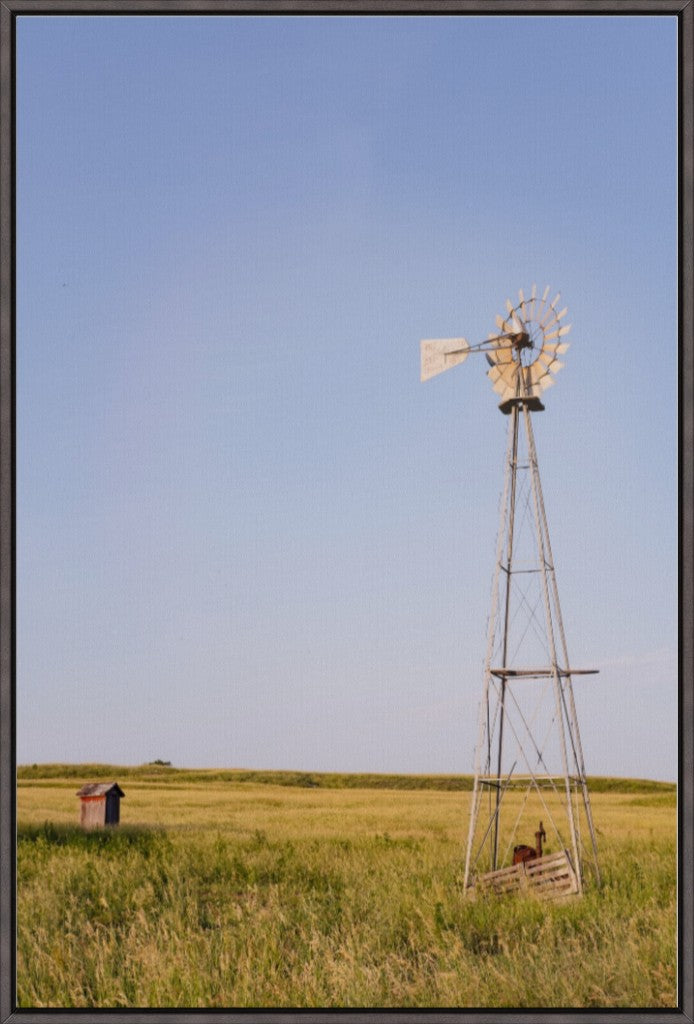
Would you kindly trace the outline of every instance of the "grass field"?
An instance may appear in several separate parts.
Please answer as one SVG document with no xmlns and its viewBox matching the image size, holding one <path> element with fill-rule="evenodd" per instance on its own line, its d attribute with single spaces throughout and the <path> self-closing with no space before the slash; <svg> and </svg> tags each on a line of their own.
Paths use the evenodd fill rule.
<svg viewBox="0 0 694 1024">
<path fill-rule="evenodd" d="M 462 858 L 470 781 L 451 777 L 391 777 L 391 789 L 377 776 L 325 776 L 296 773 L 188 772 L 152 767 L 116 769 L 105 766 L 31 766 L 18 771 L 18 1002 L 20 1007 L 672 1007 L 676 1005 L 676 797 L 673 785 L 596 779 L 591 788 L 603 876 L 602 889 L 590 887 L 583 898 L 551 906 L 526 897 L 469 901 L 462 897 Z M 78 828 L 77 782 L 116 778 L 125 790 L 119 829 L 84 832 Z"/>
</svg>

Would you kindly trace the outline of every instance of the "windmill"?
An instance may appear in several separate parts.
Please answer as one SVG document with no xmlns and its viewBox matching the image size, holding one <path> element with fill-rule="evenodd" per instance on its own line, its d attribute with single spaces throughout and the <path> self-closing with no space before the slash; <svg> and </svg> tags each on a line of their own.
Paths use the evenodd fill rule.
<svg viewBox="0 0 694 1024">
<path fill-rule="evenodd" d="M 521 289 L 516 306 L 507 299 L 505 315 L 496 316 L 496 331 L 474 346 L 462 338 L 421 341 L 421 377 L 424 381 L 464 361 L 471 353 L 484 353 L 490 366 L 487 373 L 500 400 L 499 409 L 509 417 L 503 486 L 474 763 L 474 777 L 465 860 L 464 888 L 467 894 L 487 889 L 499 893 L 525 887 L 546 898 L 582 893 L 589 865 L 599 885 L 597 846 L 571 678 L 597 671 L 571 667 L 563 625 L 531 416 L 545 409 L 541 397 L 563 365 L 560 359 L 569 347 L 564 339 L 571 327 L 562 323 L 568 309 L 559 309 L 559 293 L 548 303 L 549 287 L 539 296 L 535 285 L 527 298 Z M 534 834 L 535 846 L 518 841 Z"/>
</svg>

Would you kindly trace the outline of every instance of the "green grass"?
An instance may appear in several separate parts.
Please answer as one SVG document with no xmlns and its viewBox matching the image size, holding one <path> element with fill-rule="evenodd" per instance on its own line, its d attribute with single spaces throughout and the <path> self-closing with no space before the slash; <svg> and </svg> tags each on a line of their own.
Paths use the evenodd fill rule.
<svg viewBox="0 0 694 1024">
<path fill-rule="evenodd" d="M 237 769 L 180 769 L 153 762 L 138 766 L 119 766 L 100 764 L 39 764 L 18 766 L 17 776 L 18 782 L 61 780 L 69 779 L 92 780 L 130 779 L 139 781 L 191 783 L 232 782 L 291 787 L 341 789 L 393 789 L 400 790 L 427 789 L 440 791 L 467 792 L 472 790 L 473 777 L 469 775 L 409 775 L 362 773 L 332 773 L 285 771 L 268 771 Z M 647 780 L 606 777 L 591 777 L 588 781 L 591 792 L 675 793 L 675 783 Z"/>
<path fill-rule="evenodd" d="M 604 885 L 589 888 L 584 897 L 549 907 L 530 898 L 466 900 L 462 892 L 462 850 L 469 796 L 456 790 L 401 786 L 393 789 L 241 781 L 238 772 L 203 774 L 205 785 L 169 768 L 155 779 L 110 768 L 102 777 L 81 767 L 69 773 L 22 780 L 18 790 L 18 998 L 20 1007 L 671 1007 L 675 1006 L 676 906 L 675 794 L 671 788 L 627 788 L 593 795 Z M 77 826 L 76 781 L 100 777 L 117 778 L 125 790 L 120 828 L 85 832 Z"/>
</svg>

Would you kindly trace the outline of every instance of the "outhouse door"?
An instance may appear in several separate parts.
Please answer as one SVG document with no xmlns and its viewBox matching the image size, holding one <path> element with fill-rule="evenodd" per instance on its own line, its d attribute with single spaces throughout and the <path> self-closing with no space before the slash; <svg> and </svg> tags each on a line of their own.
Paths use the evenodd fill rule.
<svg viewBox="0 0 694 1024">
<path fill-rule="evenodd" d="M 119 804 L 120 800 L 119 795 L 116 791 L 112 790 L 106 794 L 106 802 L 105 825 L 115 825 L 119 823 Z"/>
</svg>

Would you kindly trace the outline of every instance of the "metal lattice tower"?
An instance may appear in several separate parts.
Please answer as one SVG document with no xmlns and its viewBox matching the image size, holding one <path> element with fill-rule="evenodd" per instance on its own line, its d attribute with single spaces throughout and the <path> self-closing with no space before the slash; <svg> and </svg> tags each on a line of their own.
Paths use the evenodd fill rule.
<svg viewBox="0 0 694 1024">
<path fill-rule="evenodd" d="M 502 400 L 499 407 L 509 418 L 505 465 L 474 768 L 474 777 L 465 860 L 465 891 L 487 884 L 497 888 L 531 880 L 546 894 L 553 894 L 563 865 L 566 884 L 563 892 L 582 892 L 589 863 L 599 884 L 597 847 L 571 677 L 596 671 L 570 667 L 532 425 L 532 413 L 544 410 L 540 396 L 563 365 L 558 359 L 569 347 L 562 339 L 571 328 L 560 323 L 568 310 L 558 310 L 559 295 L 547 304 L 548 288 L 540 298 L 535 286 L 527 299 L 521 290 L 516 307 L 508 300 L 506 317 L 496 317 L 497 333 L 471 347 L 464 338 L 428 340 L 421 342 L 421 376 L 423 381 L 465 360 L 471 352 L 484 352 L 489 363 L 488 375 Z M 535 848 L 516 840 L 530 836 L 540 819 Z"/>
</svg>

